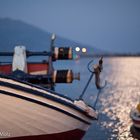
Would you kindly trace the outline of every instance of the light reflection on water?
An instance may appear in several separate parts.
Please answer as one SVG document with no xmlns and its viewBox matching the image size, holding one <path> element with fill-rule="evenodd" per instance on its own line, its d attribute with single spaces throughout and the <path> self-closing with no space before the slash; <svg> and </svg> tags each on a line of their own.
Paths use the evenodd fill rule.
<svg viewBox="0 0 140 140">
<path fill-rule="evenodd" d="M 132 107 L 135 107 L 138 101 L 138 95 L 140 95 L 140 58 L 136 57 L 115 57 L 111 58 L 105 58 L 104 61 L 104 70 L 102 74 L 102 79 L 107 79 L 108 83 L 105 89 L 102 91 L 99 102 L 98 101 L 97 108 L 100 113 L 99 120 L 94 122 L 92 126 L 90 128 L 83 140 L 133 140 L 132 133 L 131 135 L 130 129 L 132 124 L 130 119 L 129 117 L 129 113 Z M 70 97 L 74 99 L 77 99 L 82 91 L 84 86 L 88 79 L 90 75 L 86 67 L 87 63 L 92 59 L 90 58 L 86 59 L 82 59 L 79 61 L 73 62 L 69 62 L 70 64 L 59 62 L 58 65 L 56 63 L 56 69 L 59 65 L 61 69 L 62 67 L 67 68 L 71 68 L 75 70 L 73 71 L 80 71 L 81 75 L 81 79 L 80 82 L 75 81 L 73 84 L 67 85 L 60 85 L 56 87 L 56 90 L 65 94 L 65 95 Z M 89 104 L 93 106 L 97 91 L 94 85 L 94 81 L 93 79 L 84 97 L 85 101 Z M 62 65 L 59 64 L 61 63 Z"/>
<path fill-rule="evenodd" d="M 130 119 L 129 117 L 129 113 L 132 107 L 135 107 L 138 102 L 138 99 L 140 95 L 140 58 L 136 57 L 116 57 L 110 58 L 112 57 L 108 58 L 104 58 L 104 70 L 102 74 L 102 79 L 107 79 L 108 83 L 105 89 L 102 91 L 99 102 L 98 101 L 97 108 L 100 114 L 99 119 L 99 120 L 94 122 L 92 126 L 90 128 L 83 140 L 134 140 L 131 133 L 130 132 L 130 128 L 132 124 Z M 70 97 L 74 99 L 77 99 L 82 91 L 84 86 L 87 81 L 89 77 L 89 74 L 86 68 L 86 64 L 92 59 L 89 58 L 87 59 L 81 59 L 80 61 L 76 62 L 70 62 L 71 64 L 64 64 L 62 65 L 66 67 L 70 66 L 70 69 L 73 64 L 73 69 L 76 71 L 80 71 L 81 75 L 81 81 L 79 82 L 75 81 L 74 84 L 68 85 L 60 85 L 56 87 L 56 90 L 60 92 L 65 92 L 65 95 Z M 87 93 L 84 97 L 85 101 L 89 104 L 93 106 L 97 91 L 95 87 L 93 84 L 94 80 L 92 80 L 92 81 L 88 88 Z"/>
<path fill-rule="evenodd" d="M 98 108 L 100 112 L 101 116 L 98 122 L 103 132 L 108 134 L 103 134 L 99 132 L 98 131 L 99 137 L 98 134 L 96 140 L 108 139 L 129 140 L 133 140 L 132 134 L 130 132 L 130 128 L 132 124 L 129 115 L 131 108 L 136 106 L 140 93 L 140 71 L 139 73 L 140 67 L 140 58 L 137 58 L 127 57 L 125 58 L 109 58 L 105 59 L 105 64 L 106 62 L 108 66 L 104 69 L 105 73 L 109 73 L 103 76 L 107 79 L 108 83 L 107 87 L 104 89 L 102 94 L 100 98 L 100 102 L 97 104 L 100 104 Z M 87 134 L 87 139 L 85 136 L 85 140 L 90 139 Z M 90 129 L 93 133 L 97 130 L 94 130 Z M 94 138 L 94 133 L 93 136 Z"/>
</svg>

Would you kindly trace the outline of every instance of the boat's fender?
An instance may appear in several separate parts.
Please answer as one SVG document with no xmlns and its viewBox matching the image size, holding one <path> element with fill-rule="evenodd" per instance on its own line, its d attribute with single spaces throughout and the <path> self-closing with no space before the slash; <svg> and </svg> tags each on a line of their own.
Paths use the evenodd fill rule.
<svg viewBox="0 0 140 140">
<path fill-rule="evenodd" d="M 12 65 L 12 71 L 14 71 L 19 70 L 24 72 L 27 73 L 27 69 L 26 54 L 26 50 L 24 46 L 16 46 L 14 50 L 14 53 Z"/>
<path fill-rule="evenodd" d="M 72 70 L 68 70 L 70 69 L 66 70 L 54 70 L 53 75 L 53 82 L 56 83 L 72 83 L 74 79 L 75 80 L 80 80 L 80 73 L 73 73 Z"/>
<path fill-rule="evenodd" d="M 64 60 L 73 59 L 73 55 L 72 48 L 68 47 L 62 47 L 58 48 L 56 47 L 54 48 L 54 52 L 53 59 L 56 60 Z"/>
</svg>

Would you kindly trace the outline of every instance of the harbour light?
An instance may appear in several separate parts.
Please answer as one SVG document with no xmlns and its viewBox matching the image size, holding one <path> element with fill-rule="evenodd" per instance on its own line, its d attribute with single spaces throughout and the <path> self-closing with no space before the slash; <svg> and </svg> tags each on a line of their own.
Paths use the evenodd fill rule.
<svg viewBox="0 0 140 140">
<path fill-rule="evenodd" d="M 85 53 L 87 52 L 87 49 L 86 48 L 82 48 L 82 52 Z"/>
<path fill-rule="evenodd" d="M 78 52 L 81 50 L 79 49 L 81 48 L 77 47 L 74 49 Z"/>
</svg>

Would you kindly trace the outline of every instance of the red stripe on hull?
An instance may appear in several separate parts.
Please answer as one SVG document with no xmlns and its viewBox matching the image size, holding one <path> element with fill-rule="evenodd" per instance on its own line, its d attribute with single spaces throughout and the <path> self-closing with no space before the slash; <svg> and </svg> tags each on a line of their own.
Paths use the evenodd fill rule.
<svg viewBox="0 0 140 140">
<path fill-rule="evenodd" d="M 46 70 L 46 74 L 47 74 L 48 68 L 48 63 L 42 63 L 44 64 L 38 63 L 29 63 L 27 64 L 28 72 L 29 73 L 35 72 L 42 71 Z M 6 64 L 8 65 L 0 65 L 0 73 L 6 74 L 10 74 L 12 71 L 12 65 L 10 64 Z"/>
<path fill-rule="evenodd" d="M 0 73 L 5 74 L 10 74 L 12 70 L 12 65 L 8 64 L 6 65 L 0 65 Z"/>
<path fill-rule="evenodd" d="M 35 72 L 39 71 L 46 70 L 47 73 L 48 68 L 48 64 L 43 64 L 39 63 L 41 64 L 37 63 L 35 64 L 28 64 L 28 73 Z"/>
<path fill-rule="evenodd" d="M 43 135 L 29 136 L 18 137 L 12 138 L 8 137 L 10 138 L 6 138 L 6 140 L 81 140 L 85 133 L 85 131 L 77 129 L 69 131 L 65 132 L 52 134 Z"/>
</svg>

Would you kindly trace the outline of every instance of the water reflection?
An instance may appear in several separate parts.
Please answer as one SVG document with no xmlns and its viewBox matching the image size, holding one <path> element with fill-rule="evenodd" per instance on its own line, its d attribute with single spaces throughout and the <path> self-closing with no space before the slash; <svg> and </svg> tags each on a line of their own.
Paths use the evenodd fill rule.
<svg viewBox="0 0 140 140">
<path fill-rule="evenodd" d="M 107 87 L 103 90 L 101 94 L 100 99 L 97 105 L 97 109 L 98 109 L 100 114 L 99 119 L 98 121 L 95 121 L 87 133 L 83 140 L 94 140 L 92 139 L 101 140 L 133 140 L 138 138 L 134 138 L 134 134 L 131 133 L 131 127 L 132 123 L 130 117 L 129 118 L 129 113 L 132 107 L 135 107 L 138 102 L 138 96 L 140 96 L 140 58 L 136 57 L 128 57 L 122 58 L 124 57 L 116 58 L 118 57 L 114 58 L 105 58 L 104 63 L 104 70 L 102 74 L 102 79 L 106 79 L 108 82 Z M 70 68 L 73 64 L 73 68 L 76 72 L 80 71 L 81 75 L 81 79 L 80 82 L 75 81 L 73 84 L 67 85 L 60 85 L 55 89 L 61 93 L 65 93 L 65 95 L 70 97 L 74 99 L 78 98 L 84 87 L 90 75 L 86 67 L 88 62 L 92 59 L 90 58 L 87 59 L 82 59 L 78 61 L 68 63 L 67 61 L 64 65 L 64 62 L 63 64 L 59 62 L 55 65 L 57 69 L 60 65 L 60 68 L 64 67 L 65 68 Z M 94 85 L 94 79 L 93 79 L 87 90 L 86 95 L 85 93 L 84 99 L 88 104 L 93 105 L 94 103 L 95 98 L 97 94 L 97 91 Z"/>
<path fill-rule="evenodd" d="M 112 68 L 109 75 L 107 75 L 109 83 L 110 83 L 106 89 L 104 91 L 101 98 L 100 97 L 100 102 L 102 105 L 101 109 L 100 107 L 100 112 L 105 114 L 109 117 L 110 121 L 106 122 L 102 122 L 102 126 L 108 129 L 111 128 L 112 130 L 112 134 L 110 135 L 110 139 L 129 140 L 134 139 L 133 137 L 132 139 L 132 134 L 130 133 L 131 121 L 129 117 L 130 110 L 131 108 L 136 106 L 136 104 L 138 101 L 138 95 L 140 95 L 140 78 L 139 80 L 140 75 L 139 71 L 140 67 L 140 58 L 111 58 L 111 59 L 110 63 Z"/>
</svg>

